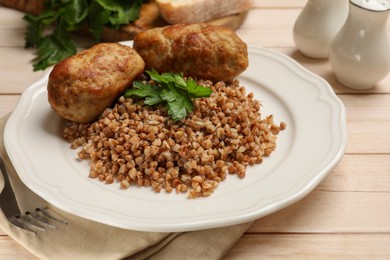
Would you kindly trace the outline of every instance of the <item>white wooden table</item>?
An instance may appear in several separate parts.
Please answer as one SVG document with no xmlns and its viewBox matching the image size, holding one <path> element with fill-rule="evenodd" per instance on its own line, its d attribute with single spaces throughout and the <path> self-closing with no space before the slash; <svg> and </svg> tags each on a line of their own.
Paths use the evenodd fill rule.
<svg viewBox="0 0 390 260">
<path fill-rule="evenodd" d="M 256 0 L 254 9 L 250 12 L 245 22 L 237 32 L 242 39 L 251 45 L 261 46 L 279 51 L 293 58 L 310 70 L 326 79 L 346 106 L 349 138 L 345 156 L 341 162 L 317 188 L 305 198 L 293 205 L 256 221 L 227 255 L 225 259 L 279 259 L 283 258 L 294 259 L 349 259 L 353 257 L 360 259 L 390 259 L 390 77 L 385 78 L 378 86 L 368 91 L 355 91 L 344 87 L 337 82 L 327 60 L 315 60 L 304 57 L 297 51 L 292 38 L 292 26 L 306 1 L 270 0 Z M 24 48 L 25 23 L 22 19 L 23 13 L 0 6 L 0 117 L 13 110 L 22 92 L 32 83 L 40 78 L 46 72 L 33 72 L 31 64 L 34 50 Z M 35 257 L 0 230 L 0 259 L 35 259 Z M 89 41 L 81 39 L 78 44 L 85 47 Z"/>
</svg>

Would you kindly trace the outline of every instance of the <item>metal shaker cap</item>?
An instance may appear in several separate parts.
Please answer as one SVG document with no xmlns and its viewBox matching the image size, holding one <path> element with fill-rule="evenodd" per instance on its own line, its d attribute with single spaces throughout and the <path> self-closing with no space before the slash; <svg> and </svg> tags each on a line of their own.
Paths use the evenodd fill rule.
<svg viewBox="0 0 390 260">
<path fill-rule="evenodd" d="M 390 1 L 388 0 L 350 0 L 351 3 L 355 5 L 364 9 L 372 11 L 376 11 L 380 12 L 382 11 L 386 11 L 390 10 Z"/>
</svg>

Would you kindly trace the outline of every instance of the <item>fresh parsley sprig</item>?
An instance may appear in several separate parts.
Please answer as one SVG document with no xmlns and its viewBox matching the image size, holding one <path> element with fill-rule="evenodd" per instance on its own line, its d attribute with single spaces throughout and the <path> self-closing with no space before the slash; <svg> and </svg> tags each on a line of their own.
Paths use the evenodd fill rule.
<svg viewBox="0 0 390 260">
<path fill-rule="evenodd" d="M 88 28 L 95 39 L 99 40 L 104 27 L 107 26 L 116 29 L 121 25 L 128 24 L 138 19 L 143 0 L 45 0 L 45 10 L 39 15 L 26 14 L 24 17 L 28 24 L 25 36 L 25 48 L 32 47 L 37 48 L 37 55 L 33 65 L 34 71 L 43 70 L 76 53 L 76 48 L 74 43 L 70 36 L 70 32 L 78 32 L 84 25 Z M 51 33 L 47 33 L 47 29 L 53 28 Z"/>
<path fill-rule="evenodd" d="M 126 97 L 137 96 L 145 99 L 144 104 L 151 106 L 161 103 L 165 103 L 168 114 L 174 121 L 178 121 L 184 118 L 195 109 L 194 108 L 192 98 L 209 97 L 213 91 L 210 88 L 197 84 L 197 82 L 191 78 L 184 79 L 182 73 L 164 73 L 160 74 L 155 70 L 153 69 L 145 72 L 150 75 L 152 82 L 138 81 L 133 82 L 133 88 L 126 90 L 124 96 Z"/>
</svg>

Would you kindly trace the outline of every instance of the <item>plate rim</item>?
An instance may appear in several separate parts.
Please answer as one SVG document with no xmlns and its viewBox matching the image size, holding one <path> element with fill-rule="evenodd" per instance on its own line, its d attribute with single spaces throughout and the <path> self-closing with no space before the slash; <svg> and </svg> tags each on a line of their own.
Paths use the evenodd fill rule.
<svg viewBox="0 0 390 260">
<path fill-rule="evenodd" d="M 346 111 L 344 105 L 327 81 L 307 69 L 287 55 L 274 50 L 256 46 L 248 45 L 248 50 L 249 54 L 253 52 L 267 55 L 293 70 L 296 74 L 319 82 L 318 89 L 322 92 L 321 95 L 325 100 L 330 99 L 338 106 L 337 109 L 340 112 L 339 117 L 340 138 L 338 146 L 338 151 L 331 157 L 333 158 L 329 164 L 316 174 L 314 178 L 303 187 L 301 187 L 300 191 L 266 207 L 244 216 L 239 216 L 234 218 L 230 218 L 229 221 L 209 221 L 206 226 L 204 223 L 193 223 L 189 225 L 178 224 L 169 228 L 161 227 L 161 225 L 132 226 L 127 226 L 122 223 L 119 226 L 118 223 L 113 223 L 109 220 L 100 220 L 87 215 L 80 216 L 106 224 L 123 228 L 144 231 L 160 231 L 164 232 L 185 231 L 198 230 L 208 228 L 219 227 L 251 221 L 265 216 L 290 205 L 296 202 L 304 197 L 313 190 L 342 159 L 346 149 L 347 141 Z M 18 119 L 16 114 L 26 105 L 25 100 L 29 100 L 29 95 L 41 87 L 38 87 L 49 78 L 50 69 L 41 79 L 34 83 L 22 93 L 21 97 L 17 105 L 7 121 L 4 131 L 4 141 L 6 150 L 19 176 L 26 185 L 31 188 L 20 175 L 18 171 L 23 170 L 18 163 L 17 156 L 16 148 L 12 146 L 12 125 L 15 125 Z M 65 211 L 78 215 L 81 213 L 70 211 L 66 207 L 50 202 L 55 206 Z M 131 41 L 121 43 L 127 44 L 131 44 Z"/>
</svg>

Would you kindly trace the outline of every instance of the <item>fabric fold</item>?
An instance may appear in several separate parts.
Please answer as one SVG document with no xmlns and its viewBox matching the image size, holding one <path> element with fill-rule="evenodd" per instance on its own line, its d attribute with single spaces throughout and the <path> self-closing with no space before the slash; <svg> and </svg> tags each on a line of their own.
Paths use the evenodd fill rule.
<svg viewBox="0 0 390 260">
<path fill-rule="evenodd" d="M 0 210 L 0 228 L 16 241 L 32 253 L 41 259 L 81 259 L 85 260 L 92 259 L 198 259 L 219 259 L 229 251 L 242 235 L 251 223 L 247 223 L 226 227 L 204 230 L 182 233 L 144 232 L 122 229 L 92 221 L 67 213 L 50 205 L 26 187 L 18 176 L 5 150 L 3 138 L 4 128 L 8 115 L 0 119 L 0 154 L 4 161 L 12 187 L 15 191 L 17 200 L 22 211 L 31 210 L 45 205 L 49 208 L 49 212 L 67 221 L 67 224 L 59 223 L 55 224 L 56 228 L 48 228 L 43 232 L 31 233 L 15 226 L 8 221 L 4 214 Z M 3 188 L 4 184 L 3 176 L 0 176 L 0 187 Z"/>
</svg>

